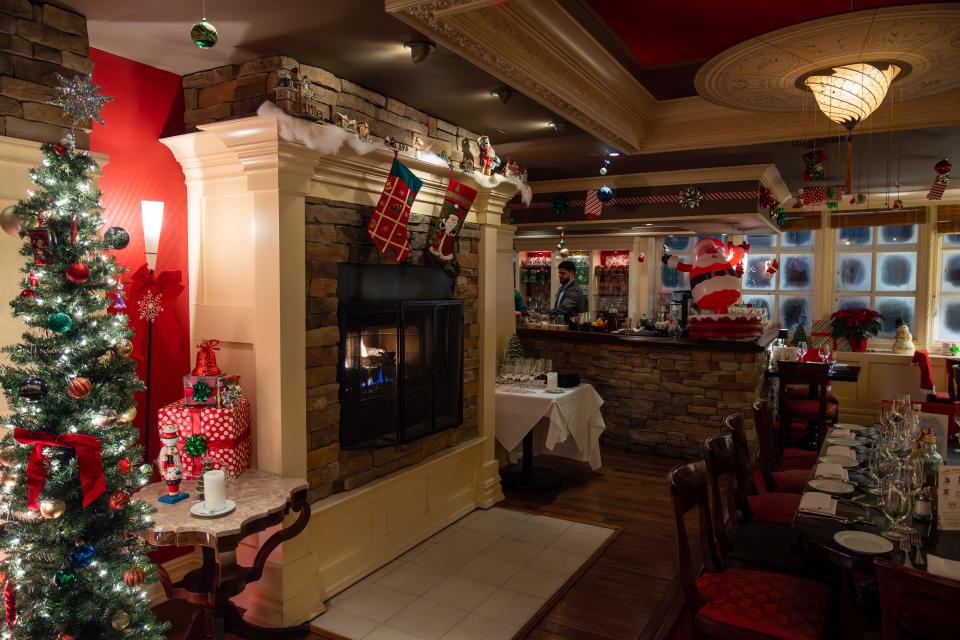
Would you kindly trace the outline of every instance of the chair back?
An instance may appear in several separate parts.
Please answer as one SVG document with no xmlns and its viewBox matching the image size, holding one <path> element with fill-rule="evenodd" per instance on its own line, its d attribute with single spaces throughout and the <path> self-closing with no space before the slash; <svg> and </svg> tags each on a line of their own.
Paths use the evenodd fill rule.
<svg viewBox="0 0 960 640">
<path fill-rule="evenodd" d="M 727 529 L 735 527 L 744 522 L 740 509 L 738 496 L 741 492 L 737 482 L 737 464 L 732 436 L 728 434 L 718 434 L 705 439 L 707 469 L 711 489 L 712 515 L 714 535 L 719 546 L 719 553 L 722 558 L 731 551 L 726 533 Z M 742 502 L 747 502 L 744 494 Z"/>
<path fill-rule="evenodd" d="M 747 496 L 754 492 L 751 476 L 751 470 L 754 466 L 756 455 L 751 453 L 746 437 L 742 414 L 737 413 L 726 416 L 723 420 L 721 432 L 731 436 L 736 464 L 735 475 L 738 490 L 736 498 L 738 511 L 741 517 L 741 522 L 748 522 L 752 517 L 752 513 Z"/>
<path fill-rule="evenodd" d="M 785 410 L 788 386 L 801 384 L 813 387 L 819 402 L 817 410 L 817 424 L 822 427 L 826 424 L 827 402 L 826 392 L 829 381 L 829 365 L 825 363 L 799 362 L 781 362 L 777 363 L 779 377 L 780 421 L 781 431 L 789 431 L 791 418 Z"/>
<path fill-rule="evenodd" d="M 685 515 L 694 509 L 698 509 L 699 527 L 699 545 L 704 563 L 710 562 L 717 571 L 722 569 L 716 546 L 709 504 L 709 484 L 706 463 L 700 459 L 677 466 L 667 474 L 667 480 L 673 502 L 677 535 L 678 555 L 678 577 L 681 582 L 688 606 L 694 612 L 701 608 L 702 601 L 694 583 L 699 573 L 699 565 L 695 568 L 685 521 Z"/>
<path fill-rule="evenodd" d="M 908 638 L 957 638 L 958 634 L 956 617 L 948 614 L 960 599 L 960 581 L 934 576 L 926 572 L 903 566 L 877 557 L 874 561 L 879 588 L 882 617 L 882 640 L 896 640 Z"/>
<path fill-rule="evenodd" d="M 960 397 L 960 359 L 954 358 L 945 358 L 948 396 L 951 402 L 956 402 Z"/>
<path fill-rule="evenodd" d="M 759 444 L 759 461 L 763 482 L 767 491 L 773 491 L 776 484 L 773 478 L 773 472 L 779 470 L 779 464 L 776 449 L 774 430 L 773 412 L 768 400 L 758 400 L 753 403 L 754 422 Z"/>
</svg>

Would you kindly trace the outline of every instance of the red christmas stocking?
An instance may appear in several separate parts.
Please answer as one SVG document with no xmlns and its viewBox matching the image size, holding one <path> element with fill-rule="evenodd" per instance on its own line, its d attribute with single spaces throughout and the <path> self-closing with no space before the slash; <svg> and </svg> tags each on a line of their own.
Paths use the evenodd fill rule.
<svg viewBox="0 0 960 640">
<path fill-rule="evenodd" d="M 461 230 L 467 215 L 477 195 L 476 190 L 452 178 L 449 182 L 439 216 L 435 221 L 428 239 L 428 251 L 443 268 L 446 273 L 452 277 L 456 277 L 460 271 L 456 253 L 456 240 Z"/>
<path fill-rule="evenodd" d="M 368 224 L 368 233 L 383 257 L 390 262 L 399 263 L 407 259 L 411 250 L 408 238 L 408 224 L 410 211 L 423 182 L 395 157 L 384 189 Z"/>
</svg>

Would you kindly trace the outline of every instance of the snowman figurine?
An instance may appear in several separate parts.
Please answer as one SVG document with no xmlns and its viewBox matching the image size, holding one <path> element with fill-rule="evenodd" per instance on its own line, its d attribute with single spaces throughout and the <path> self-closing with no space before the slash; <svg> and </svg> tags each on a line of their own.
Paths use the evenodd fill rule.
<svg viewBox="0 0 960 640">
<path fill-rule="evenodd" d="M 161 476 L 167 485 L 167 495 L 159 497 L 159 501 L 168 504 L 174 504 L 188 497 L 188 493 L 180 491 L 183 465 L 178 447 L 179 435 L 176 424 L 168 423 L 161 428 L 161 441 L 163 445 L 156 462 Z"/>
</svg>

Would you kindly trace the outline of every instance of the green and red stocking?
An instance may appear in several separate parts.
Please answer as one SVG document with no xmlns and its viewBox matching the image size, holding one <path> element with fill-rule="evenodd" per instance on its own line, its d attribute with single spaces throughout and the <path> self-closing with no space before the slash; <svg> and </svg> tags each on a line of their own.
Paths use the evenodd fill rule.
<svg viewBox="0 0 960 640">
<path fill-rule="evenodd" d="M 408 238 L 408 225 L 410 211 L 423 182 L 395 157 L 385 187 L 368 224 L 368 233 L 382 255 L 386 260 L 399 264 L 408 258 L 411 250 Z"/>
<path fill-rule="evenodd" d="M 428 241 L 428 251 L 439 263 L 447 274 L 454 278 L 459 272 L 459 266 L 456 253 L 456 240 L 461 230 L 467 215 L 477 195 L 476 190 L 456 180 L 451 177 L 444 199 L 439 217 L 434 223 Z"/>
</svg>

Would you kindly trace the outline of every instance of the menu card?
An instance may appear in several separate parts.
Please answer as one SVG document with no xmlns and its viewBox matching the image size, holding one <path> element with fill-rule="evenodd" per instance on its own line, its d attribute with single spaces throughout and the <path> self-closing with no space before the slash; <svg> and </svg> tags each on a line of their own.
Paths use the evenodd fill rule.
<svg viewBox="0 0 960 640">
<path fill-rule="evenodd" d="M 938 493 L 938 527 L 942 530 L 953 531 L 960 530 L 960 467 L 943 465 L 940 470 Z"/>
</svg>

